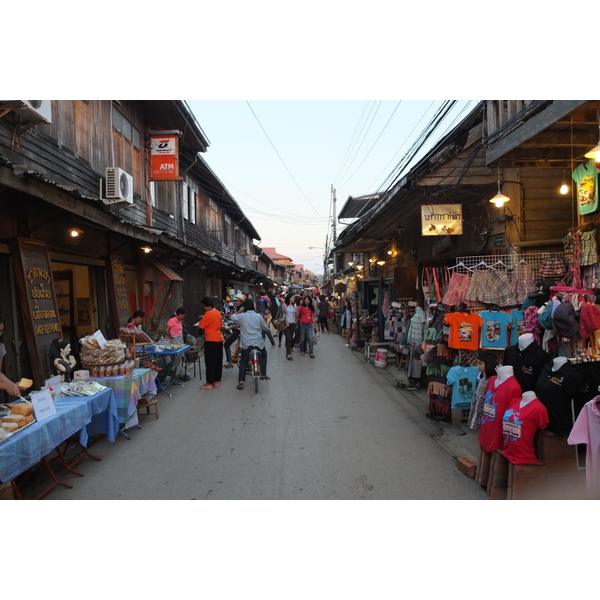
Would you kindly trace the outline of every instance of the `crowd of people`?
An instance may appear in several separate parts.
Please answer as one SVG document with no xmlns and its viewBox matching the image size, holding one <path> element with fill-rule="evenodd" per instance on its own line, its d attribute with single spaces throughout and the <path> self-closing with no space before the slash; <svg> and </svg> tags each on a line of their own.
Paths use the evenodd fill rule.
<svg viewBox="0 0 600 600">
<path fill-rule="evenodd" d="M 246 371 L 251 347 L 257 347 L 261 353 L 261 379 L 268 380 L 267 369 L 267 339 L 272 349 L 284 345 L 286 358 L 291 361 L 296 349 L 301 355 L 316 359 L 315 346 L 321 334 L 330 334 L 333 330 L 334 321 L 338 326 L 340 335 L 345 335 L 346 347 L 350 345 L 352 318 L 351 303 L 346 299 L 341 304 L 334 295 L 327 296 L 314 291 L 304 290 L 285 294 L 279 291 L 248 294 L 238 293 L 226 303 L 228 310 L 221 311 L 217 309 L 213 298 L 208 296 L 201 301 L 203 312 L 198 324 L 204 338 L 204 357 L 206 381 L 199 389 L 206 390 L 220 387 L 223 369 L 234 368 L 232 352 L 239 340 L 239 354 L 236 358 L 239 369 L 237 389 L 243 389 L 246 377 Z M 186 341 L 187 333 L 184 322 L 187 312 L 184 307 L 179 307 L 168 320 L 166 326 L 166 335 L 173 343 Z M 7 351 L 1 339 L 6 324 L 0 315 L 0 389 L 14 396 L 19 396 L 22 391 L 2 373 L 2 360 Z M 146 313 L 138 310 L 134 312 L 127 325 L 128 330 L 141 328 Z M 174 362 L 172 376 L 183 381 L 189 380 L 187 373 L 178 374 L 181 359 L 177 357 Z M 223 352 L 227 361 L 223 365 Z"/>
</svg>

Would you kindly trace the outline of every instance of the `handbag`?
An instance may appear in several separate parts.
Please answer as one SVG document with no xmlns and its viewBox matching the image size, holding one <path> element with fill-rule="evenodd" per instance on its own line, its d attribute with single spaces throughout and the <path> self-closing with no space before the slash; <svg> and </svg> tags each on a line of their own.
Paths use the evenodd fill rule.
<svg viewBox="0 0 600 600">
<path fill-rule="evenodd" d="M 279 331 L 283 331 L 288 328 L 289 324 L 285 315 L 284 317 L 280 318 L 277 323 L 277 330 Z"/>
</svg>

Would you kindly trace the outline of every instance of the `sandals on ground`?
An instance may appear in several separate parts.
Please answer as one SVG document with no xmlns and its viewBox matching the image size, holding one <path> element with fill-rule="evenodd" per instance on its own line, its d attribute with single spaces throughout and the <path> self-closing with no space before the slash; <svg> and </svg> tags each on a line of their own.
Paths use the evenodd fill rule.
<svg viewBox="0 0 600 600">
<path fill-rule="evenodd" d="M 244 385 L 244 383 L 243 382 L 239 382 L 236 388 L 236 389 L 241 390 L 243 389 Z"/>
<path fill-rule="evenodd" d="M 260 376 L 260 379 L 263 380 L 270 380 L 270 377 L 266 376 Z"/>
<path fill-rule="evenodd" d="M 314 354 L 310 354 L 310 358 L 315 358 L 315 355 Z"/>
</svg>

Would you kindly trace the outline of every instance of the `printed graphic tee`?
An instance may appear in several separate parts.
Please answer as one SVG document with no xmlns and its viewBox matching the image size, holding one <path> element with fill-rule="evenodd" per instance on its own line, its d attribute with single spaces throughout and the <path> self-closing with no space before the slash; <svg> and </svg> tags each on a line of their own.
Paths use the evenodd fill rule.
<svg viewBox="0 0 600 600">
<path fill-rule="evenodd" d="M 480 332 L 483 321 L 481 317 L 476 314 L 456 312 L 445 315 L 445 320 L 450 328 L 448 346 L 456 349 L 475 350 L 479 349 Z"/>
<path fill-rule="evenodd" d="M 512 321 L 512 317 L 507 313 L 500 311 L 485 311 L 478 313 L 483 321 L 481 333 L 481 348 L 504 349 L 509 345 L 508 340 L 508 328 Z"/>
<path fill-rule="evenodd" d="M 510 334 L 510 339 L 509 344 L 513 345 L 518 343 L 518 337 L 523 334 L 525 330 L 524 317 L 523 311 L 520 309 L 514 309 L 508 313 L 511 317 Z"/>
<path fill-rule="evenodd" d="M 520 407 L 521 397 L 512 400 L 504 414 L 502 420 L 503 446 L 502 453 L 511 463 L 519 465 L 524 464 L 532 464 L 538 462 L 534 449 L 534 438 L 538 429 L 545 429 L 549 421 L 547 410 L 537 397 L 524 406 Z"/>
<path fill-rule="evenodd" d="M 576 183 L 579 214 L 582 215 L 592 213 L 598 210 L 598 191 L 597 180 L 598 170 L 596 166 L 595 159 L 590 159 L 587 163 L 583 163 L 576 168 L 573 173 L 573 179 Z"/>
<path fill-rule="evenodd" d="M 492 376 L 489 380 L 486 392 L 481 425 L 478 438 L 480 445 L 485 451 L 490 453 L 497 449 L 502 449 L 503 445 L 502 422 L 503 416 L 511 401 L 516 398 L 520 400 L 522 395 L 521 388 L 514 376 L 508 378 L 496 387 L 497 376 Z"/>
<path fill-rule="evenodd" d="M 473 366 L 465 367 L 457 366 L 451 368 L 447 374 L 447 384 L 452 386 L 451 409 L 470 409 L 472 399 L 477 387 L 477 380 L 479 373 L 478 368 Z"/>
</svg>

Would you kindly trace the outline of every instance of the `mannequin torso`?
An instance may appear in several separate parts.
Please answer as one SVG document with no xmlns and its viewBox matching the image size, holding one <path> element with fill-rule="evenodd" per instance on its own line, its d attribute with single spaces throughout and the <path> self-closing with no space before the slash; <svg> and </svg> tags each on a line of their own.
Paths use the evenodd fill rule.
<svg viewBox="0 0 600 600">
<path fill-rule="evenodd" d="M 563 357 L 557 357 L 553 359 L 552 371 L 556 371 L 562 367 L 568 360 L 567 358 Z"/>
<path fill-rule="evenodd" d="M 529 346 L 534 340 L 534 339 L 533 335 L 529 333 L 526 333 L 519 336 L 518 341 L 518 346 L 520 350 L 523 350 Z"/>
<path fill-rule="evenodd" d="M 495 382 L 496 387 L 505 381 L 510 377 L 514 375 L 514 371 L 512 366 L 508 365 L 506 366 L 502 366 L 498 367 L 497 372 L 497 378 Z"/>
<path fill-rule="evenodd" d="M 537 397 L 535 392 L 531 391 L 527 391 L 523 392 L 522 397 L 520 403 L 520 408 L 522 408 L 528 404 L 532 401 Z"/>
</svg>

